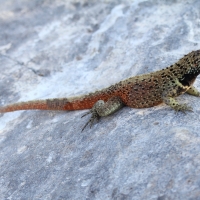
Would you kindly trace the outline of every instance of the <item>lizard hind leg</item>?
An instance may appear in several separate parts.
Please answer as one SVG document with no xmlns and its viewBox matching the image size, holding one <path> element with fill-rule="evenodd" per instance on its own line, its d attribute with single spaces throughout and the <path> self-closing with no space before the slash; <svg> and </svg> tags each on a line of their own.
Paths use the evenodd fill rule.
<svg viewBox="0 0 200 200">
<path fill-rule="evenodd" d="M 90 119 L 89 120 L 85 125 L 82 130 L 83 131 L 89 123 L 91 128 L 94 122 L 94 121 L 98 121 L 100 118 L 101 117 L 107 116 L 112 114 L 120 109 L 124 106 L 124 104 L 121 99 L 120 97 L 112 97 L 106 102 L 105 102 L 102 100 L 97 101 L 94 105 L 91 110 L 86 113 L 81 117 L 83 117 L 89 114 L 92 114 Z"/>
</svg>

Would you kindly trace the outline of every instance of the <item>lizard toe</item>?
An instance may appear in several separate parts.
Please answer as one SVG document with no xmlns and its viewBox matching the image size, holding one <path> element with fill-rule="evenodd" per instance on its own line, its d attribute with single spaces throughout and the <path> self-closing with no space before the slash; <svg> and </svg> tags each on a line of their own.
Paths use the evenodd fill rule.
<svg viewBox="0 0 200 200">
<path fill-rule="evenodd" d="M 90 124 L 90 129 L 96 120 L 97 122 L 100 118 L 100 117 L 96 110 L 95 109 L 91 109 L 91 110 L 82 116 L 83 117 L 91 113 L 92 114 L 89 120 L 84 126 L 82 129 L 82 132 L 87 126 L 88 125 Z"/>
<path fill-rule="evenodd" d="M 174 108 L 175 111 L 177 112 L 181 111 L 180 112 L 186 113 L 186 111 L 188 111 L 193 112 L 193 111 L 192 107 L 187 105 L 188 104 L 180 104 L 182 105 L 178 105 L 175 107 Z"/>
</svg>

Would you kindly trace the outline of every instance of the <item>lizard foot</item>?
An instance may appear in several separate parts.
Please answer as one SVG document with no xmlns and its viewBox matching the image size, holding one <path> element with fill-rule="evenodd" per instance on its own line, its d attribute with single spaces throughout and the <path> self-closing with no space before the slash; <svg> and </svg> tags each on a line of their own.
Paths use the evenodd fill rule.
<svg viewBox="0 0 200 200">
<path fill-rule="evenodd" d="M 100 117 L 96 110 L 95 109 L 91 109 L 91 110 L 84 114 L 81 118 L 82 118 L 89 114 L 92 114 L 91 118 L 89 120 L 84 126 L 82 129 L 82 131 L 86 128 L 88 124 L 90 124 L 90 128 L 91 128 L 94 122 L 94 121 L 98 121 L 100 118 Z"/>
<path fill-rule="evenodd" d="M 107 102 L 105 102 L 102 100 L 98 100 L 93 106 L 91 110 L 82 116 L 83 117 L 89 114 L 93 114 L 92 115 L 90 119 L 85 125 L 82 130 L 82 132 L 89 123 L 90 125 L 90 129 L 95 121 L 97 121 L 101 118 L 99 117 L 104 117 L 109 115 L 117 111 L 121 108 L 122 108 L 124 104 L 123 103 L 120 97 L 114 96 L 115 97 L 111 97 Z"/>
<path fill-rule="evenodd" d="M 193 111 L 192 107 L 191 107 L 186 104 L 178 104 L 180 105 L 176 105 L 174 108 L 174 109 L 176 112 L 180 111 L 184 113 L 186 113 L 186 111 L 190 111 L 193 112 Z"/>
</svg>

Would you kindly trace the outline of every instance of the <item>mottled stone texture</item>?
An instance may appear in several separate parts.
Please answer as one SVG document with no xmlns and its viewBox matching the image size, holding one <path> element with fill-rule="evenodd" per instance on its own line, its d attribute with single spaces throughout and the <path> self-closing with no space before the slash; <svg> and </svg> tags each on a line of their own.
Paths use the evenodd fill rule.
<svg viewBox="0 0 200 200">
<path fill-rule="evenodd" d="M 90 129 L 86 128 L 81 134 L 82 128 L 88 119 L 80 117 L 87 111 L 64 112 L 44 111 L 19 111 L 0 115 L 0 200 L 59 200 L 68 199 L 73 200 L 98 199 L 137 200 L 200 199 L 200 99 L 186 94 L 178 99 L 183 103 L 188 103 L 195 110 L 186 114 L 181 113 L 177 114 L 164 104 L 153 108 L 139 109 L 124 108 L 114 115 L 104 118 Z M 19 0 L 0 0 L 0 105 L 28 100 L 61 97 L 70 97 L 94 91 L 108 86 L 128 77 L 161 69 L 172 64 L 190 51 L 200 49 L 200 1 L 167 0 L 163 1 L 121 0 L 84 0 L 80 1 L 70 0 Z M 195 86 L 200 89 L 200 82 L 198 77 Z"/>
</svg>

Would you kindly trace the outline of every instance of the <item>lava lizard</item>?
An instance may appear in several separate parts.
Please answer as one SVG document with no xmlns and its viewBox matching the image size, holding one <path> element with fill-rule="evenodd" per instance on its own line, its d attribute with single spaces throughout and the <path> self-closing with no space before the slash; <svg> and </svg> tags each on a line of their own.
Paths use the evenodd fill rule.
<svg viewBox="0 0 200 200">
<path fill-rule="evenodd" d="M 90 128 L 94 121 L 99 119 L 100 117 L 107 116 L 117 111 L 125 105 L 134 108 L 143 108 L 155 106 L 163 102 L 172 108 L 177 111 L 190 111 L 193 109 L 185 104 L 181 104 L 176 101 L 175 97 L 176 97 L 186 92 L 195 96 L 200 96 L 200 93 L 193 85 L 196 78 L 200 73 L 200 50 L 196 50 L 191 52 L 172 65 L 164 69 L 154 72 L 129 78 L 107 88 L 85 95 L 77 97 L 67 98 L 60 98 L 22 102 L 9 105 L 4 107 L 0 107 L 0 113 L 11 112 L 11 111 L 35 109 L 44 110 L 75 110 L 90 109 L 84 116 L 91 113 L 91 117 L 82 130 L 90 123 Z"/>
</svg>

